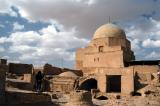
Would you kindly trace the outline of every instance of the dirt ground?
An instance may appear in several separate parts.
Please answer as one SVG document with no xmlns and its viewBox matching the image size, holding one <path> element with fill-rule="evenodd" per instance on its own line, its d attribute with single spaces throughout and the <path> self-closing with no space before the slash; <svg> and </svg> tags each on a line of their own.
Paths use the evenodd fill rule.
<svg viewBox="0 0 160 106">
<path fill-rule="evenodd" d="M 26 90 L 21 90 L 16 88 L 8 87 L 6 90 L 7 97 L 6 100 L 6 106 L 66 106 L 66 105 L 71 98 L 70 98 L 69 94 L 55 94 L 48 92 L 44 92 L 40 94 L 35 93 L 37 92 Z M 108 98 L 105 100 L 96 99 L 94 98 L 92 99 L 94 106 L 160 106 L 160 83 L 159 83 L 156 81 L 152 81 L 152 82 L 142 89 L 138 91 L 139 93 L 134 96 L 121 96 L 117 98 Z M 38 99 L 33 99 L 36 98 Z M 28 104 L 30 105 L 27 105 Z"/>
</svg>

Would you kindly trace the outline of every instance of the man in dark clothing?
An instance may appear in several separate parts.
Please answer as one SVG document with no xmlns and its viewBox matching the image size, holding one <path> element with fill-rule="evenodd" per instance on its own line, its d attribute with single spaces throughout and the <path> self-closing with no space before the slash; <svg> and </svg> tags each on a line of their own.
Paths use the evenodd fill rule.
<svg viewBox="0 0 160 106">
<path fill-rule="evenodd" d="M 41 88 L 43 76 L 40 70 L 36 75 L 36 91 L 39 91 L 37 92 L 41 91 Z"/>
</svg>

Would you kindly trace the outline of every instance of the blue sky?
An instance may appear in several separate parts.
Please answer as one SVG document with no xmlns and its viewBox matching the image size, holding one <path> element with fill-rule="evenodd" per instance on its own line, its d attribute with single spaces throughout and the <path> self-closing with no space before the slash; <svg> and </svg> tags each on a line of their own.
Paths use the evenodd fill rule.
<svg viewBox="0 0 160 106">
<path fill-rule="evenodd" d="M 0 0 L 0 57 L 5 58 L 12 62 L 32 63 L 36 65 L 42 65 L 46 63 L 49 63 L 55 66 L 74 68 L 75 50 L 78 48 L 87 46 L 95 31 L 98 27 L 102 25 L 107 23 L 110 16 L 111 22 L 116 24 L 125 30 L 127 37 L 131 42 L 132 46 L 132 50 L 134 51 L 137 60 L 141 60 L 160 59 L 160 0 L 95 0 L 33 0 Z"/>
</svg>

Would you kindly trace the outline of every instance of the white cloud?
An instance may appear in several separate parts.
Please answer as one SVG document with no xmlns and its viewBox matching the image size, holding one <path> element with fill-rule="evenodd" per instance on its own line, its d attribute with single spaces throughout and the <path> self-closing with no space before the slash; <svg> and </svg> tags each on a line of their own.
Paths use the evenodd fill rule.
<svg viewBox="0 0 160 106">
<path fill-rule="evenodd" d="M 0 42 L 3 44 L 4 43 L 9 43 L 8 52 L 12 54 L 13 53 L 20 54 L 16 57 L 18 61 L 30 61 L 37 64 L 38 60 L 40 64 L 41 62 L 39 61 L 44 61 L 48 62 L 53 61 L 53 62 L 61 59 L 62 57 L 64 60 L 65 61 L 70 61 L 70 63 L 74 61 L 74 53 L 76 48 L 84 46 L 88 43 L 88 40 L 85 39 L 81 39 L 77 38 L 76 33 L 77 32 L 73 29 L 67 30 L 63 30 L 59 32 L 57 32 L 54 25 L 49 25 L 49 26 L 40 30 L 38 34 L 38 32 L 31 31 L 25 32 L 17 32 L 13 33 L 8 37 L 6 37 L 0 38 Z M 13 58 L 11 57 L 10 57 L 11 59 Z"/>
<path fill-rule="evenodd" d="M 25 44 L 29 45 L 39 42 L 39 41 L 41 38 L 41 36 L 36 32 L 32 31 L 29 31 L 25 32 L 18 32 L 12 33 L 9 37 L 8 39 L 7 37 L 7 39 L 3 37 L 4 38 L 0 39 L 0 41 L 4 42 L 4 40 L 10 42 L 12 42 L 14 46 L 15 45 L 25 45 Z"/>
<path fill-rule="evenodd" d="M 17 13 L 10 8 L 14 5 L 13 4 L 11 1 L 7 0 L 0 0 L 0 13 L 8 13 L 10 16 L 17 17 Z"/>
<path fill-rule="evenodd" d="M 14 22 L 13 25 L 13 30 L 15 31 L 24 29 L 24 25 L 19 24 L 18 22 Z"/>
<path fill-rule="evenodd" d="M 0 37 L 0 44 L 2 44 L 8 41 L 9 40 L 5 37 Z"/>
<path fill-rule="evenodd" d="M 140 0 L 117 0 L 119 1 L 111 0 L 33 0 L 13 0 L 8 2 L 17 8 L 18 8 L 19 12 L 21 16 L 31 21 L 40 21 L 38 20 L 44 21 L 48 21 L 55 20 L 62 24 L 65 27 L 70 28 L 75 27 L 79 32 L 79 37 L 84 37 L 91 38 L 96 28 L 105 23 L 107 23 L 109 16 L 111 17 L 111 21 L 117 21 L 129 19 L 133 19 L 138 16 L 145 14 L 159 13 L 160 8 L 158 4 L 159 4 L 159 1 L 155 2 L 152 0 L 148 1 L 144 0 L 138 1 Z"/>
<path fill-rule="evenodd" d="M 140 47 L 140 40 L 136 39 L 135 39 L 131 41 L 131 47 L 133 51 L 137 53 L 141 48 Z"/>
<path fill-rule="evenodd" d="M 155 40 L 147 39 L 143 41 L 142 46 L 146 48 L 155 48 L 153 47 L 157 48 L 160 48 L 160 40 Z"/>
<path fill-rule="evenodd" d="M 125 29 L 126 29 L 126 35 L 130 38 L 131 42 L 132 50 L 135 51 L 136 56 L 141 56 L 140 58 L 143 59 L 151 59 L 151 57 L 153 57 L 152 59 L 156 57 L 157 57 L 156 59 L 160 58 L 158 55 L 158 51 L 156 50 L 160 50 L 160 21 L 158 20 L 152 19 L 154 18 L 146 19 L 143 18 L 143 20 L 141 19 L 135 21 L 135 24 L 134 21 L 130 27 L 127 26 Z M 143 54 L 143 58 L 141 55 Z M 148 54 L 149 53 L 151 54 Z"/>
<path fill-rule="evenodd" d="M 127 33 L 127 36 L 134 39 L 138 39 L 142 41 L 148 39 L 148 38 L 151 39 L 160 39 L 160 20 L 156 20 L 152 18 L 147 19 L 141 18 L 143 19 L 140 19 L 132 23 L 132 24 L 129 28 L 128 25 L 125 29 Z"/>
<path fill-rule="evenodd" d="M 160 47 L 160 21 L 152 19 L 152 18 L 146 20 L 144 18 L 143 22 L 142 20 L 138 20 L 138 22 L 136 23 L 132 23 L 132 24 L 129 28 L 127 25 L 126 30 L 126 34 L 129 38 L 133 39 L 131 41 L 133 45 L 131 46 L 135 46 L 135 43 L 139 42 L 143 42 L 140 44 L 140 43 L 137 45 L 142 46 L 146 48 L 149 48 Z"/>
<path fill-rule="evenodd" d="M 139 16 L 144 14 L 148 14 L 150 15 L 153 13 L 159 14 L 160 6 L 159 7 L 160 1 L 155 2 L 154 0 L 150 0 L 148 1 L 144 0 L 138 1 L 140 0 L 117 0 L 119 1 L 111 0 L 33 0 L 5 0 L 0 0 L 0 12 L 5 12 L 10 13 L 7 11 L 11 10 L 13 13 L 13 11 L 10 6 L 14 6 L 19 9 L 18 10 L 21 16 L 31 21 L 40 21 L 38 20 L 44 21 L 48 21 L 55 20 L 65 26 L 63 27 L 70 28 L 75 27 L 79 33 L 79 37 L 90 38 L 91 38 L 96 28 L 105 23 L 107 23 L 109 16 L 111 17 L 111 21 L 115 21 L 130 20 L 134 19 Z M 135 31 L 134 34 L 141 33 L 142 32 Z"/>
<path fill-rule="evenodd" d="M 10 9 L 11 3 L 7 0 L 3 1 L 5 0 L 0 0 L 0 11 L 1 13 L 5 13 L 9 11 Z"/>
</svg>

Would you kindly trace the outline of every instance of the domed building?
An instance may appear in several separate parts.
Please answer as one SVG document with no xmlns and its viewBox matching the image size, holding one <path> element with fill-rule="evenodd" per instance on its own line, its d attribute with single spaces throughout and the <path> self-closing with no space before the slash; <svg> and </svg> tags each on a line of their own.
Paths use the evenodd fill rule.
<svg viewBox="0 0 160 106">
<path fill-rule="evenodd" d="M 87 47 L 83 48 L 79 48 L 76 52 L 76 69 L 78 70 L 82 70 L 85 78 L 82 80 L 80 80 L 80 85 L 81 90 L 97 89 L 101 92 L 108 93 L 112 93 L 131 94 L 135 89 L 135 79 L 136 73 L 141 74 L 142 74 L 143 78 L 140 76 L 142 79 L 147 78 L 151 80 L 152 76 L 151 74 L 152 72 L 156 72 L 157 67 L 157 63 L 153 64 L 153 63 L 149 66 L 144 64 L 147 64 L 144 61 L 139 63 L 135 61 L 135 57 L 133 52 L 131 49 L 131 44 L 129 40 L 128 40 L 126 36 L 125 31 L 116 25 L 112 24 L 109 23 L 101 26 L 96 30 L 93 36 L 93 37 Z M 142 63 L 144 65 L 138 65 Z M 129 64 L 133 64 L 130 67 Z"/>
<path fill-rule="evenodd" d="M 106 68 L 118 68 L 123 67 L 125 66 L 125 62 L 132 60 L 136 59 L 135 58 L 134 54 L 131 49 L 130 41 L 126 39 L 126 37 L 125 33 L 122 29 L 117 26 L 113 24 L 106 24 L 104 25 L 103 25 L 96 30 L 92 39 L 88 46 L 85 48 L 78 49 L 76 55 L 76 68 L 79 69 L 86 71 L 85 70 L 87 67 L 87 74 L 89 69 L 101 67 Z M 94 70 L 90 71 L 93 72 L 93 71 Z"/>
<path fill-rule="evenodd" d="M 70 71 L 66 71 L 68 72 L 64 72 L 58 75 L 61 77 L 70 77 L 74 78 L 78 77 L 76 74 Z"/>
<path fill-rule="evenodd" d="M 58 75 L 53 77 L 50 81 L 50 91 L 58 92 L 69 93 L 69 92 L 74 90 L 74 85 L 75 87 L 74 83 L 75 85 L 75 81 L 78 77 L 75 73 L 70 71 L 65 71 L 67 72 L 63 72 Z"/>
</svg>

